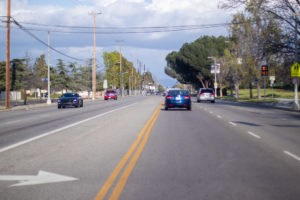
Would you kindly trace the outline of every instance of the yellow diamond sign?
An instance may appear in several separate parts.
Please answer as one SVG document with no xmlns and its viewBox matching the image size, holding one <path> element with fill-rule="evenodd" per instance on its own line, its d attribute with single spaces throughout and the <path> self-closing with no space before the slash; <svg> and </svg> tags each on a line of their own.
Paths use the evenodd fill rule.
<svg viewBox="0 0 300 200">
<path fill-rule="evenodd" d="M 300 77 L 300 64 L 297 62 L 296 62 L 292 65 L 291 70 L 291 77 Z"/>
</svg>

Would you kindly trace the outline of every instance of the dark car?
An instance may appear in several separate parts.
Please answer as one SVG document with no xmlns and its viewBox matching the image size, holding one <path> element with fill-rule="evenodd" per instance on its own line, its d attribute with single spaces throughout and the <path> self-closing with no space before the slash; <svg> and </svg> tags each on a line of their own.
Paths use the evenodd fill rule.
<svg viewBox="0 0 300 200">
<path fill-rule="evenodd" d="M 179 89 L 175 89 L 173 90 L 169 90 L 167 95 L 165 98 L 165 110 L 167 110 L 170 108 L 186 108 L 189 110 L 191 110 L 191 98 L 190 94 L 188 90 Z"/>
<path fill-rule="evenodd" d="M 61 108 L 65 108 L 66 106 L 83 107 L 83 98 L 77 93 L 65 93 L 60 97 L 58 98 L 57 103 L 59 109 Z"/>
<path fill-rule="evenodd" d="M 111 99 L 117 100 L 117 94 L 115 90 L 107 90 L 104 95 L 104 99 L 106 100 Z"/>
</svg>

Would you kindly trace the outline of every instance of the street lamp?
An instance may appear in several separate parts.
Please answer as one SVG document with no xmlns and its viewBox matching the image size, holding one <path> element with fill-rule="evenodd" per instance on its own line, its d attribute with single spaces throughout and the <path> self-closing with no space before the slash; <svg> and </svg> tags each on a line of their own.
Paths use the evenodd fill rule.
<svg viewBox="0 0 300 200">
<path fill-rule="evenodd" d="M 216 58 L 214 57 L 208 57 L 208 59 L 212 59 L 214 62 L 214 75 L 215 77 L 214 82 L 215 96 L 216 98 L 217 96 L 217 86 L 218 88 L 217 82 L 217 78 L 216 74 L 217 70 L 216 63 L 217 65 L 216 60 Z"/>
</svg>

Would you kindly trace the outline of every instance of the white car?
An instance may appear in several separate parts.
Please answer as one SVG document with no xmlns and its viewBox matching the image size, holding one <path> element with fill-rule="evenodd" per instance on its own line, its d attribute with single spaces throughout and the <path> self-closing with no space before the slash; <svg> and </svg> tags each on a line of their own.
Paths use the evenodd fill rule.
<svg viewBox="0 0 300 200">
<path fill-rule="evenodd" d="M 200 88 L 200 89 L 197 95 L 197 102 L 206 101 L 210 101 L 211 103 L 215 103 L 215 97 L 214 90 L 211 88 Z"/>
</svg>

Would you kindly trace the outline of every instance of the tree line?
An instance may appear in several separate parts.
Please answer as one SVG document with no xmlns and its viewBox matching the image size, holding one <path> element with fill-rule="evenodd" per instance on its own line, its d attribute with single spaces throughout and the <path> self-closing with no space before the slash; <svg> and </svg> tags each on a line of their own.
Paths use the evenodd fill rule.
<svg viewBox="0 0 300 200">
<path fill-rule="evenodd" d="M 79 64 L 75 62 L 71 62 L 67 63 L 61 59 L 58 59 L 56 65 L 50 67 L 51 92 L 76 91 L 85 91 L 92 92 L 92 75 L 93 59 L 91 58 L 84 64 Z M 46 63 L 46 56 L 42 54 L 31 64 L 29 58 L 13 59 L 10 64 L 10 87 L 11 91 L 15 91 L 35 89 L 37 88 L 47 90 L 48 65 Z M 104 80 L 107 80 L 108 84 L 108 90 L 113 88 L 118 89 L 120 86 L 120 54 L 117 52 L 103 52 L 104 67 L 101 68 L 97 65 L 96 76 L 96 87 L 97 91 L 104 91 L 103 84 Z M 133 63 L 128 61 L 127 59 L 122 56 L 122 72 L 123 88 L 129 90 L 134 89 L 138 90 L 143 88 L 143 84 L 153 83 L 153 80 L 151 72 L 142 72 L 142 70 L 137 70 L 133 67 Z M 6 75 L 6 62 L 2 61 L 0 64 L 0 91 L 5 91 Z"/>
<path fill-rule="evenodd" d="M 253 98 L 252 89 L 255 86 L 258 90 L 258 98 L 261 98 L 260 90 L 263 80 L 260 69 L 262 65 L 269 65 L 269 75 L 276 76 L 276 87 L 292 87 L 290 72 L 291 65 L 300 58 L 299 38 L 297 37 L 300 33 L 300 22 L 299 18 L 300 10 L 300 2 L 297 0 L 277 0 L 276 2 L 264 0 L 221 0 L 221 7 L 224 9 L 234 9 L 243 5 L 243 10 L 235 14 L 231 22 L 228 26 L 229 33 L 229 37 L 216 37 L 204 36 L 191 43 L 187 43 L 182 46 L 179 51 L 174 51 L 168 54 L 166 58 L 167 64 L 164 71 L 170 76 L 177 79 L 180 83 L 191 83 L 195 88 L 204 87 L 213 87 L 214 75 L 210 73 L 210 65 L 214 62 L 208 57 L 214 57 L 216 62 L 221 63 L 221 71 L 217 78 L 219 88 L 231 88 L 231 93 L 234 88 L 238 97 L 239 87 L 249 88 L 249 97 Z"/>
</svg>

